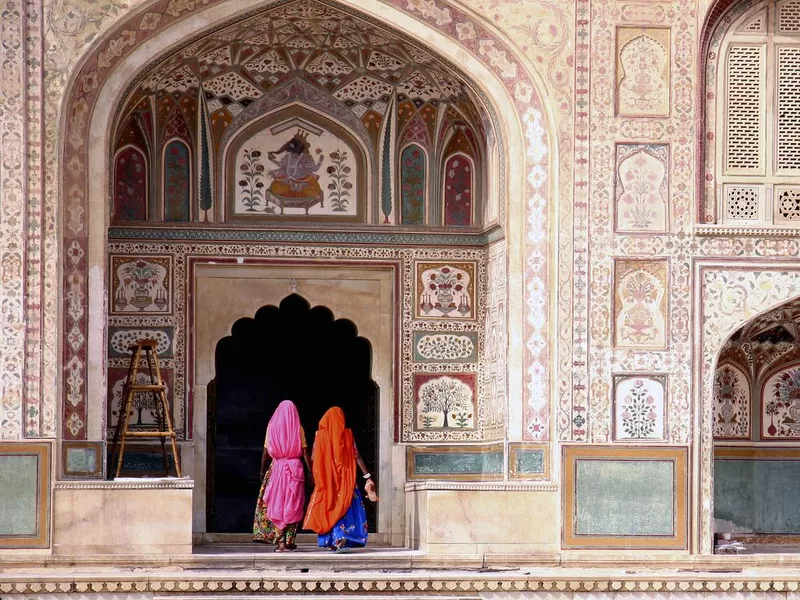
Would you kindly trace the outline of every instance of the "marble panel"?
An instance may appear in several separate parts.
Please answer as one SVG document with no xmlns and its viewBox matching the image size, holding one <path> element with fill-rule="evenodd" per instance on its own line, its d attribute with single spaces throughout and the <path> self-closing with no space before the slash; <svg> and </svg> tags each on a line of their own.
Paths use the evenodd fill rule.
<svg viewBox="0 0 800 600">
<path fill-rule="evenodd" d="M 0 443 L 0 548 L 40 548 L 49 546 L 50 490 L 50 464 L 51 446 L 47 443 Z"/>
<path fill-rule="evenodd" d="M 549 445 L 545 444 L 517 443 L 509 443 L 508 451 L 509 469 L 509 478 L 516 480 L 547 480 L 550 476 L 550 469 L 549 460 L 550 456 Z"/>
<path fill-rule="evenodd" d="M 431 554 L 443 553 L 469 554 L 491 546 L 491 552 L 512 554 L 521 553 L 537 554 L 557 551 L 558 541 L 556 528 L 535 526 L 536 523 L 549 523 L 557 520 L 559 492 L 554 490 L 505 490 L 459 489 L 455 490 L 430 490 L 415 492 L 425 495 L 426 514 L 425 535 L 427 551 Z M 520 523 L 529 524 L 521 527 Z"/>
<path fill-rule="evenodd" d="M 408 447 L 407 451 L 408 479 L 453 479 L 471 481 L 502 478 L 504 457 L 503 448 L 499 445 L 483 446 Z"/>
<path fill-rule="evenodd" d="M 103 442 L 85 442 L 63 441 L 61 446 L 62 462 L 62 476 L 66 478 L 103 478 Z"/>
<path fill-rule="evenodd" d="M 800 514 L 797 509 L 797 500 L 800 496 L 800 450 L 787 448 L 717 447 L 714 454 L 714 515 L 718 529 L 739 533 L 800 534 Z"/>
<path fill-rule="evenodd" d="M 621 448 L 594 446 L 566 446 L 564 450 L 564 546 L 571 548 L 685 548 L 687 543 L 687 449 L 679 447 L 631 447 Z"/>
</svg>

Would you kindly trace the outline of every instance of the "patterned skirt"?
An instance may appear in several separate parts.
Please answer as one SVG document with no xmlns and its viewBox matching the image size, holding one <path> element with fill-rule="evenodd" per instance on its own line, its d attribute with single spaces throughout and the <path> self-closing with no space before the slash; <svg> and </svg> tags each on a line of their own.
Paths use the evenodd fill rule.
<svg viewBox="0 0 800 600">
<path fill-rule="evenodd" d="M 267 516 L 267 506 L 264 500 L 264 494 L 271 474 L 272 466 L 271 464 L 264 478 L 259 493 L 256 508 L 253 527 L 253 541 L 277 544 L 283 542 L 288 546 L 294 545 L 298 526 L 298 523 L 290 524 L 282 529 L 278 528 Z"/>
<path fill-rule="evenodd" d="M 351 504 L 343 517 L 335 524 L 330 532 L 318 536 L 318 547 L 333 548 L 339 540 L 345 540 L 345 547 L 362 547 L 366 545 L 368 534 L 368 525 L 362 495 L 358 487 L 356 486 Z"/>
</svg>

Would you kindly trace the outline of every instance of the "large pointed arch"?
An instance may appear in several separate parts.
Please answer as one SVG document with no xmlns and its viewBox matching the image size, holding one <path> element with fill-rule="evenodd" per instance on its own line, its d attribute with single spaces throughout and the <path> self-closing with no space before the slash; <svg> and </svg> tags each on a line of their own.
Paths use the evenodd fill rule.
<svg viewBox="0 0 800 600">
<path fill-rule="evenodd" d="M 522 407 L 536 405 L 540 441 L 550 440 L 549 403 L 552 397 L 550 367 L 552 330 L 551 307 L 553 286 L 549 281 L 553 254 L 554 208 L 549 200 L 554 190 L 551 157 L 555 156 L 552 117 L 538 90 L 543 88 L 533 70 L 489 25 L 446 1 L 417 7 L 392 0 L 388 3 L 350 2 L 345 7 L 388 23 L 401 32 L 437 49 L 437 53 L 472 74 L 474 81 L 499 115 L 498 132 L 505 156 L 525 156 L 525 169 L 505 167 L 499 175 L 504 190 L 500 223 L 505 226 L 506 261 L 512 272 L 522 274 L 508 282 L 507 322 L 524 323 L 523 340 L 516 340 L 508 357 L 509 438 L 522 439 L 528 412 Z M 105 325 L 102 318 L 107 287 L 104 272 L 108 216 L 104 198 L 109 180 L 105 152 L 108 145 L 114 109 L 130 79 L 129 74 L 138 72 L 164 48 L 170 48 L 224 20 L 241 17 L 270 5 L 258 0 L 210 2 L 193 11 L 168 0 L 156 0 L 139 7 L 94 45 L 71 80 L 62 116 L 66 128 L 60 166 L 62 211 L 65 216 L 61 242 L 69 258 L 64 261 L 62 294 L 66 304 L 62 324 L 63 410 L 62 439 L 100 439 L 102 435 L 102 404 L 89 403 L 89 398 L 103 398 L 106 384 L 103 368 Z"/>
</svg>

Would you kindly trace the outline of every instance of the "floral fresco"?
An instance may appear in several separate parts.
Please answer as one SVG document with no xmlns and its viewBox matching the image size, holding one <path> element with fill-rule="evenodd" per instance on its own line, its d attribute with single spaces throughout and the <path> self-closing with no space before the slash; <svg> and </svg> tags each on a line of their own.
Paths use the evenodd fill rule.
<svg viewBox="0 0 800 600">
<path fill-rule="evenodd" d="M 167 257 L 152 257 L 138 256 L 134 257 L 118 256 L 110 256 L 112 292 L 109 299 L 111 314 L 169 314 L 171 310 L 171 259 Z"/>
<path fill-rule="evenodd" d="M 121 151 L 115 160 L 114 207 L 114 217 L 123 220 L 145 220 L 147 216 L 147 199 L 148 173 L 146 160 L 144 154 L 138 149 L 134 147 L 128 147 Z"/>
<path fill-rule="evenodd" d="M 640 29 L 636 28 L 619 28 L 617 32 L 619 52 L 618 61 L 618 114 L 622 116 L 667 116 L 669 112 L 669 90 L 670 30 L 661 28 Z"/>
<path fill-rule="evenodd" d="M 667 290 L 667 266 L 665 261 L 629 260 L 618 260 L 615 267 L 615 343 L 618 347 L 641 348 L 662 348 L 666 346 L 667 336 L 666 296 Z"/>
<path fill-rule="evenodd" d="M 626 440 L 663 440 L 665 435 L 666 380 L 664 376 L 644 375 L 637 376 L 617 375 L 614 377 L 615 391 L 615 439 L 619 441 Z"/>
<path fill-rule="evenodd" d="M 800 367 L 795 365 L 775 373 L 767 380 L 762 389 L 762 420 L 761 435 L 763 439 L 800 439 Z"/>
<path fill-rule="evenodd" d="M 723 364 L 718 367 L 714 379 L 714 415 L 713 432 L 715 439 L 748 439 L 750 435 L 750 420 L 751 404 L 750 383 L 744 372 L 733 364 Z"/>
<path fill-rule="evenodd" d="M 474 319 L 475 315 L 475 263 L 425 263 L 419 262 L 415 264 L 416 274 L 416 283 L 415 310 L 418 318 Z"/>
<path fill-rule="evenodd" d="M 668 231 L 669 148 L 664 144 L 617 144 L 616 149 L 617 154 L 616 187 L 616 204 L 615 209 L 617 232 L 664 232 Z"/>
<path fill-rule="evenodd" d="M 426 178 L 426 157 L 424 152 L 418 145 L 409 145 L 402 150 L 400 158 L 400 178 L 401 214 L 401 225 L 423 225 L 425 216 Z"/>
</svg>

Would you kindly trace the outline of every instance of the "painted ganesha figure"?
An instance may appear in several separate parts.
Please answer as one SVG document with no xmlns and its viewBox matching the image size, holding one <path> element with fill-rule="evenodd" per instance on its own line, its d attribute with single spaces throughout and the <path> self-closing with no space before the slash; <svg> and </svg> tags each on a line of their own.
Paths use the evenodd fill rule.
<svg viewBox="0 0 800 600">
<path fill-rule="evenodd" d="M 270 174 L 273 178 L 267 191 L 266 200 L 278 206 L 282 215 L 285 208 L 304 208 L 307 215 L 310 208 L 317 204 L 324 207 L 324 194 L 319 183 L 319 177 L 316 173 L 322 165 L 324 155 L 320 154 L 318 162 L 314 161 L 309 151 L 309 144 L 307 140 L 307 134 L 298 132 L 276 152 L 268 152 L 268 159 L 279 168 L 271 170 Z M 282 154 L 280 158 L 275 157 Z"/>
</svg>

